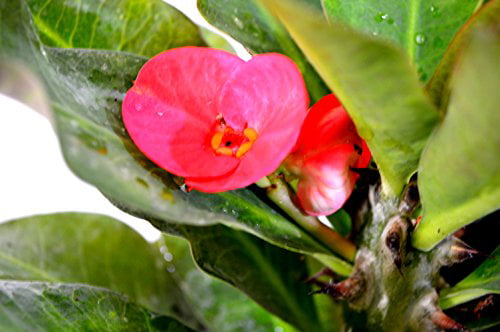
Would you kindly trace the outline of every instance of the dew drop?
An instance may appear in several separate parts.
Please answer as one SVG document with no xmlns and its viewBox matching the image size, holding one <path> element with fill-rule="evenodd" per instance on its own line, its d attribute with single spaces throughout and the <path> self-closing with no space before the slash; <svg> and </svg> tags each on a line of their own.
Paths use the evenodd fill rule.
<svg viewBox="0 0 500 332">
<path fill-rule="evenodd" d="M 170 252 L 166 252 L 168 253 L 165 253 L 163 257 L 164 257 L 164 258 L 167 262 L 171 262 L 173 260 L 173 256 Z"/>
<path fill-rule="evenodd" d="M 140 104 L 136 104 L 135 107 L 136 112 L 137 111 L 141 111 L 142 109 L 142 105 Z"/>
<path fill-rule="evenodd" d="M 164 115 L 164 112 L 157 112 L 157 113 L 160 117 Z"/>
<path fill-rule="evenodd" d="M 239 18 L 235 17 L 234 19 L 234 23 L 238 26 L 238 28 L 242 29 L 244 27 L 243 23 Z"/>
<path fill-rule="evenodd" d="M 167 267 L 167 271 L 171 273 L 175 272 L 175 270 L 176 270 L 174 265 L 171 265 Z"/>
<path fill-rule="evenodd" d="M 415 41 L 417 45 L 423 45 L 426 41 L 426 36 L 423 34 L 420 33 L 415 36 Z"/>
<path fill-rule="evenodd" d="M 390 17 L 389 16 L 388 14 L 384 14 L 380 17 L 384 20 L 386 20 Z"/>
</svg>

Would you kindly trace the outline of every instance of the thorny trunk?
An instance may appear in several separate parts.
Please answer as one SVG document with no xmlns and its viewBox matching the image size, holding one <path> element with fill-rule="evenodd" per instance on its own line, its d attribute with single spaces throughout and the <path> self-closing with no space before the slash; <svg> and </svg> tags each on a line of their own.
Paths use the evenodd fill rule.
<svg viewBox="0 0 500 332">
<path fill-rule="evenodd" d="M 411 247 L 410 238 L 415 222 L 410 216 L 418 201 L 418 194 L 411 193 L 417 189 L 409 186 L 402 202 L 384 197 L 372 187 L 370 194 L 371 213 L 365 225 L 356 258 L 354 271 L 350 278 L 329 287 L 324 291 L 337 299 L 346 300 L 346 318 L 353 331 L 419 331 L 462 330 L 462 326 L 450 319 L 439 309 L 437 291 L 444 282 L 439 273 L 440 267 L 463 259 L 459 253 L 462 249 L 460 241 L 452 237 L 444 241 L 430 252 L 421 252 Z"/>
</svg>

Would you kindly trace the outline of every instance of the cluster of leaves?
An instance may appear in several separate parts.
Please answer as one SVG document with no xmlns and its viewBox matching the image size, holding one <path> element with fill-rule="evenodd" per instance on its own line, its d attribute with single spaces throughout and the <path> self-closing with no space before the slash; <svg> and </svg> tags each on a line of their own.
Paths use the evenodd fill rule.
<svg viewBox="0 0 500 332">
<path fill-rule="evenodd" d="M 280 52 L 295 60 L 303 74 L 313 102 L 332 90 L 339 97 L 369 146 L 381 174 L 385 195 L 396 197 L 418 168 L 424 218 L 413 237 L 414 247 L 427 250 L 459 228 L 496 209 L 500 200 L 500 159 L 496 154 L 500 145 L 496 89 L 499 75 L 498 0 L 482 6 L 479 0 L 454 0 L 440 6 L 414 1 L 408 6 L 395 1 L 339 0 L 278 1 L 274 0 L 199 0 L 197 6 L 210 23 L 234 37 L 253 53 Z M 41 110 L 49 111 L 69 167 L 81 178 L 97 187 L 109 200 L 127 212 L 146 219 L 163 231 L 187 238 L 199 267 L 237 287 L 274 314 L 299 328 L 333 329 L 335 324 L 322 322 L 325 303 L 307 296 L 309 289 L 302 281 L 307 274 L 307 255 L 323 262 L 341 274 L 350 274 L 350 264 L 338 258 L 288 217 L 261 198 L 257 189 L 251 188 L 211 195 L 180 190 L 175 178 L 146 159 L 129 139 L 121 119 L 121 100 L 147 58 L 172 47 L 206 44 L 197 27 L 175 9 L 158 0 L 63 1 L 11 0 L 0 3 L 0 91 L 9 93 Z M 159 314 L 173 316 L 193 328 L 219 323 L 230 316 L 214 317 L 214 307 L 192 310 L 194 293 L 179 297 L 179 280 L 185 281 L 187 271 L 174 282 L 165 273 L 165 262 L 158 268 L 150 245 L 137 252 L 151 251 L 150 268 L 139 266 L 132 249 L 117 271 L 105 275 L 99 264 L 90 262 L 102 255 L 92 253 L 84 265 L 81 255 L 58 261 L 34 263 L 34 252 L 21 259 L 22 249 L 9 250 L 16 243 L 6 238 L 0 254 L 7 253 L 0 266 L 3 279 L 35 280 L 39 283 L 12 281 L 2 282 L 2 312 L 8 325 L 29 328 L 25 313 L 14 306 L 19 302 L 34 304 L 28 315 L 49 324 L 119 324 L 132 320 L 151 329 L 164 329 L 177 321 L 149 312 L 112 291 L 125 293 L 131 300 Z M 65 243 L 80 233 L 82 247 L 93 237 L 107 238 L 88 246 L 106 243 L 117 235 L 108 232 L 102 217 L 80 216 L 76 219 L 93 219 L 94 226 L 85 231 L 83 224 L 49 226 L 67 233 L 57 240 L 49 234 L 39 242 Z M 265 327 L 286 325 L 243 299 L 254 320 Z M 120 263 L 119 255 L 130 250 L 128 241 L 126 245 L 108 244 L 110 263 Z M 63 322 L 59 309 L 73 306 L 79 308 L 68 322 Z M 230 300 L 233 290 L 217 282 L 216 293 Z M 51 217 L 35 226 L 54 223 L 67 216 Z M 144 271 L 151 272 L 151 282 L 144 282 Z M 91 284 L 112 289 L 108 290 L 73 283 Z M 491 287 L 489 292 L 499 292 L 498 285 Z"/>
</svg>

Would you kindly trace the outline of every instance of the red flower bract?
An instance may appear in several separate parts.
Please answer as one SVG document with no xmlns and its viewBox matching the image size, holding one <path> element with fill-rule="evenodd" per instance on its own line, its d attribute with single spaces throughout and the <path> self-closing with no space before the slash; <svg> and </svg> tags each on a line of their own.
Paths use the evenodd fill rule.
<svg viewBox="0 0 500 332">
<path fill-rule="evenodd" d="M 217 192 L 244 187 L 255 182 L 276 169 L 293 147 L 306 114 L 308 102 L 307 92 L 302 78 L 295 64 L 285 56 L 278 54 L 256 55 L 248 63 L 225 51 L 199 47 L 185 47 L 166 51 L 149 60 L 140 71 L 133 87 L 127 92 L 122 107 L 123 121 L 133 141 L 144 154 L 156 164 L 174 174 L 184 177 L 187 185 L 204 192 Z"/>
<path fill-rule="evenodd" d="M 291 154 L 285 161 L 285 165 L 291 172 L 299 177 L 297 188 L 297 196 L 300 204 L 304 211 L 311 215 L 328 215 L 341 208 L 352 192 L 355 183 L 359 176 L 352 168 L 363 168 L 368 166 L 371 156 L 370 152 L 366 144 L 357 134 L 354 124 L 341 104 L 334 95 L 327 95 L 317 102 L 310 110 L 305 120 L 297 143 Z"/>
</svg>

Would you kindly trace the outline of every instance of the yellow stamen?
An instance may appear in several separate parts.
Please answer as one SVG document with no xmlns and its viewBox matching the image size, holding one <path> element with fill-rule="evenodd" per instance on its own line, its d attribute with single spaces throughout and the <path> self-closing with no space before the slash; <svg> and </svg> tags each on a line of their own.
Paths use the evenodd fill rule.
<svg viewBox="0 0 500 332">
<path fill-rule="evenodd" d="M 217 154 L 225 155 L 228 156 L 232 156 L 233 154 L 232 150 L 230 148 L 226 147 L 220 147 L 215 150 Z M 240 148 L 241 150 L 241 147 Z"/>
<path fill-rule="evenodd" d="M 249 140 L 251 142 L 255 141 L 257 139 L 258 135 L 257 131 L 252 128 L 246 128 L 243 133 Z M 243 148 L 243 145 L 242 146 Z"/>
<path fill-rule="evenodd" d="M 217 150 L 219 147 L 221 143 L 223 137 L 223 133 L 222 132 L 218 132 L 214 134 L 211 140 L 211 147 L 215 150 Z"/>
<path fill-rule="evenodd" d="M 249 142 L 243 143 L 239 148 L 236 153 L 236 157 L 239 158 L 240 158 L 250 150 L 253 144 L 253 142 L 251 141 Z"/>
</svg>

